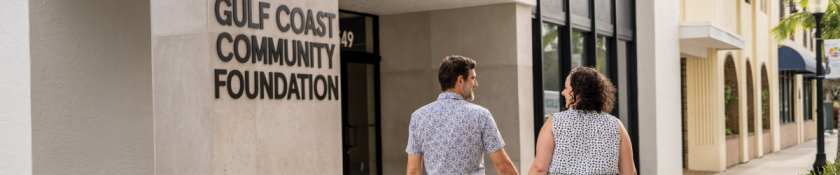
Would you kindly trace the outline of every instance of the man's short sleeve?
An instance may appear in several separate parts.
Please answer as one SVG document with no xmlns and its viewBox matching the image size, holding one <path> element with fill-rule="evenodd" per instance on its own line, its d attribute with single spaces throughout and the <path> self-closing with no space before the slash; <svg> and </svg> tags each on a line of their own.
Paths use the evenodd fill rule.
<svg viewBox="0 0 840 175">
<path fill-rule="evenodd" d="M 412 115 L 409 127 L 409 133 L 407 146 L 405 151 L 409 154 L 414 155 L 423 155 L 422 148 L 422 139 L 419 137 L 422 135 L 419 121 L 418 120 L 414 115 Z"/>
<path fill-rule="evenodd" d="M 485 149 L 487 154 L 493 153 L 499 150 L 505 146 L 505 144 L 499 132 L 496 124 L 492 116 L 488 112 L 484 128 L 482 131 L 482 137 Z"/>
</svg>

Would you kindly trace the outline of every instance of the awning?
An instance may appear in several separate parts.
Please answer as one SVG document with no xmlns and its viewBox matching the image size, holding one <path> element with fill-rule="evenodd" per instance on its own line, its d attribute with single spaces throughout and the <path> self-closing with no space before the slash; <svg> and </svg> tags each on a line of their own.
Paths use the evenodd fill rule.
<svg viewBox="0 0 840 175">
<path fill-rule="evenodd" d="M 815 58 L 808 55 L 800 52 L 790 47 L 786 46 L 781 46 L 778 50 L 778 62 L 780 71 L 785 70 L 792 70 L 797 72 L 795 73 L 806 74 L 812 74 L 816 73 L 816 62 Z"/>
</svg>

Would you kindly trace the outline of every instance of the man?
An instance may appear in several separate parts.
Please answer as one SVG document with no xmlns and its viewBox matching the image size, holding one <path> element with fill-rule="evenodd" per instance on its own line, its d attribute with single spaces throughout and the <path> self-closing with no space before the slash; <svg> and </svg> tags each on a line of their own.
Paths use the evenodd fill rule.
<svg viewBox="0 0 840 175">
<path fill-rule="evenodd" d="M 484 152 L 489 154 L 499 174 L 519 174 L 503 149 L 504 143 L 493 118 L 488 110 L 480 106 L 468 102 L 474 100 L 473 90 L 478 86 L 474 69 L 476 62 L 469 58 L 461 56 L 448 56 L 441 63 L 438 76 L 442 92 L 436 101 L 417 110 L 412 114 L 409 129 L 409 137 L 406 150 L 408 157 L 407 174 L 421 174 L 421 161 L 425 164 L 427 173 L 432 174 L 484 174 L 483 157 Z"/>
</svg>

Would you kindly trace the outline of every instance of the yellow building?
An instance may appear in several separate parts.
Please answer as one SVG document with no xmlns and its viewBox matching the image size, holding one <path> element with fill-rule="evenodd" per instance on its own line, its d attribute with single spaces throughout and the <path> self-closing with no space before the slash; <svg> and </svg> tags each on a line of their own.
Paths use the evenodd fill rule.
<svg viewBox="0 0 840 175">
<path fill-rule="evenodd" d="M 815 123 L 815 106 L 802 101 L 810 100 L 815 103 L 814 59 L 813 38 L 808 32 L 801 32 L 780 43 L 776 43 L 770 31 L 787 14 L 797 7 L 778 0 L 680 0 L 680 46 L 682 69 L 683 165 L 684 169 L 720 172 L 736 164 L 746 162 L 772 152 L 816 138 Z M 792 61 L 803 64 L 788 64 Z"/>
</svg>

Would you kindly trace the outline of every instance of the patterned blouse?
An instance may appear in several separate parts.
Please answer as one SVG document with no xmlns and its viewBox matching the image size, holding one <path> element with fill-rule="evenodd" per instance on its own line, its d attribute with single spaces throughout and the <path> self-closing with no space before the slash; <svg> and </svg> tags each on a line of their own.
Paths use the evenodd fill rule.
<svg viewBox="0 0 840 175">
<path fill-rule="evenodd" d="M 552 114 L 553 118 L 552 129 L 555 145 L 552 161 L 549 167 L 549 173 L 554 174 L 618 174 L 618 163 L 620 143 L 620 131 L 618 119 L 611 115 L 604 113 L 585 113 L 574 109 L 570 109 L 565 111 Z"/>
<path fill-rule="evenodd" d="M 480 106 L 465 101 L 458 93 L 445 92 L 440 94 L 437 100 L 417 110 L 412 114 L 409 127 L 409 135 L 406 152 L 412 155 L 422 155 L 427 174 L 484 174 L 483 153 L 492 153 L 501 149 L 505 145 L 492 116 L 488 110 Z"/>
</svg>

